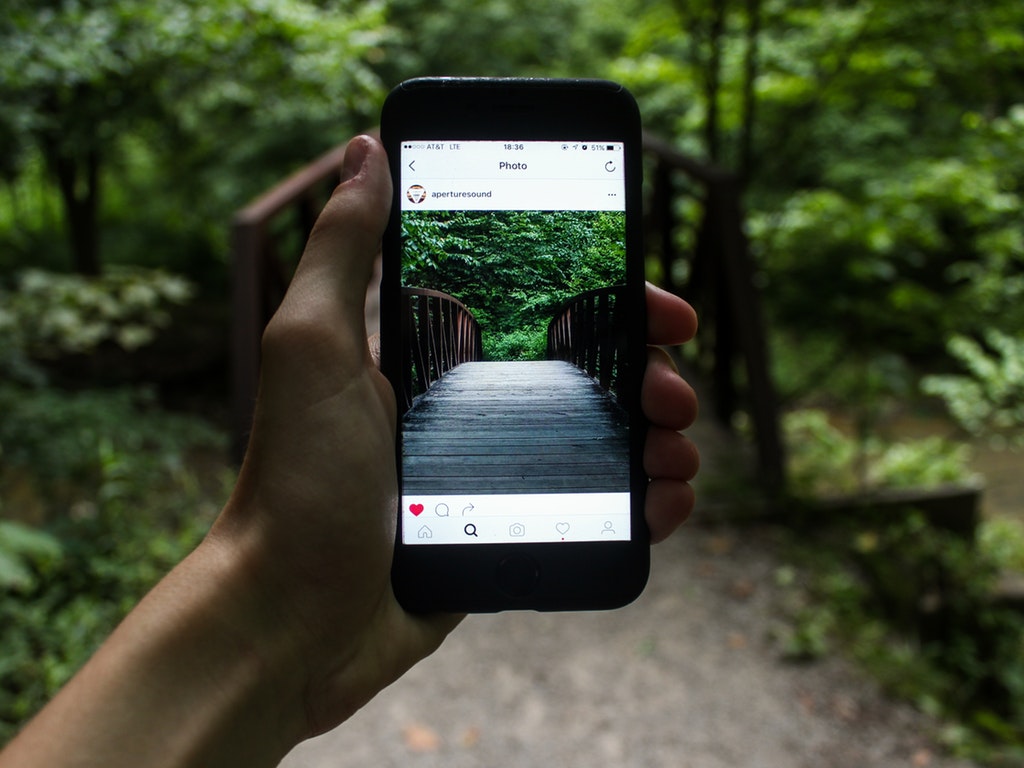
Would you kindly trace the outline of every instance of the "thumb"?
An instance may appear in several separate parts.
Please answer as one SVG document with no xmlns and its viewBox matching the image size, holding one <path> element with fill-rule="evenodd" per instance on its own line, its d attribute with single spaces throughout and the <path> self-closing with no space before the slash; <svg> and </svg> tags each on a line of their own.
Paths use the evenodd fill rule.
<svg viewBox="0 0 1024 768">
<path fill-rule="evenodd" d="M 349 143 L 342 166 L 342 179 L 315 223 L 301 259 L 283 300 L 264 334 L 264 368 L 275 359 L 282 372 L 292 377 L 302 369 L 311 368 L 319 371 L 323 383 L 353 374 L 368 363 L 364 310 L 366 293 L 389 214 L 392 189 L 387 157 L 379 142 L 368 136 L 358 136 Z"/>
<path fill-rule="evenodd" d="M 361 314 L 363 310 L 366 289 L 390 210 L 392 188 L 387 158 L 381 143 L 368 136 L 358 136 L 349 142 L 342 165 L 342 181 L 336 189 L 315 223 L 294 280 L 304 281 L 307 272 L 314 272 L 317 278 L 334 278 L 327 281 L 339 292 L 338 299 L 347 306 L 353 301 Z"/>
</svg>

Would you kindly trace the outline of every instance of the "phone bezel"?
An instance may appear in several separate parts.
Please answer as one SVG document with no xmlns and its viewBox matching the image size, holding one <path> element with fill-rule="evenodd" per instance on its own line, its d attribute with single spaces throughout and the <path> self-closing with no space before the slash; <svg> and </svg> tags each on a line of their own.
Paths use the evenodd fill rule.
<svg viewBox="0 0 1024 768">
<path fill-rule="evenodd" d="M 640 408 L 640 385 L 646 360 L 646 314 L 642 241 L 642 166 L 639 110 L 633 97 L 621 85 L 601 80 L 572 80 L 481 78 L 420 78 L 400 84 L 389 96 L 382 110 L 381 137 L 390 158 L 394 189 L 391 217 L 384 239 L 381 293 L 381 366 L 393 386 L 398 382 L 401 338 L 398 307 L 401 249 L 399 188 L 401 173 L 397 160 L 403 139 L 481 140 L 578 140 L 619 141 L 624 144 L 627 262 L 626 268 L 629 350 L 626 381 L 630 434 L 631 537 L 630 541 L 599 542 L 403 545 L 402 517 L 396 504 L 397 527 L 392 582 L 401 605 L 411 611 L 488 612 L 511 609 L 558 610 L 589 610 L 619 607 L 632 601 L 643 591 L 649 572 L 649 535 L 643 512 L 647 481 L 641 462 L 647 425 Z M 518 596 L 499 587 L 496 573 L 511 561 L 534 564 L 542 576 L 531 594 Z M 401 423 L 396 431 L 396 460 L 401 488 Z"/>
</svg>

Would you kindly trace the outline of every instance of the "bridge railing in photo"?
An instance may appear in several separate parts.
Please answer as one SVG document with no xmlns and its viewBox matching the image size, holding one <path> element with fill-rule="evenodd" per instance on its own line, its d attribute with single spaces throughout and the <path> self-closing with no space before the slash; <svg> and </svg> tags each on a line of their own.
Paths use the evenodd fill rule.
<svg viewBox="0 0 1024 768">
<path fill-rule="evenodd" d="M 479 361 L 483 358 L 480 326 L 468 308 L 455 298 L 443 292 L 420 288 L 402 287 L 401 326 L 409 341 L 402 364 L 402 389 L 400 407 L 403 412 L 410 407 L 415 397 L 421 394 L 451 369 L 465 362 Z"/>
<path fill-rule="evenodd" d="M 603 390 L 616 393 L 621 398 L 618 383 L 619 368 L 625 355 L 623 335 L 613 332 L 619 325 L 620 300 L 624 289 L 618 285 L 589 291 L 574 296 L 563 304 L 549 323 L 547 342 L 547 359 L 563 360 L 571 363 L 596 380 Z"/>
</svg>

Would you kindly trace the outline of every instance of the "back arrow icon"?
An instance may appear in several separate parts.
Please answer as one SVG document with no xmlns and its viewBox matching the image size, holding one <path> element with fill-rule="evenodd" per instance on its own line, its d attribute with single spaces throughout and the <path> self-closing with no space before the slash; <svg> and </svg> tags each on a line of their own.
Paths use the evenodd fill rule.
<svg viewBox="0 0 1024 768">
<path fill-rule="evenodd" d="M 414 164 L 417 161 L 413 160 L 408 164 L 411 171 L 415 171 Z"/>
</svg>

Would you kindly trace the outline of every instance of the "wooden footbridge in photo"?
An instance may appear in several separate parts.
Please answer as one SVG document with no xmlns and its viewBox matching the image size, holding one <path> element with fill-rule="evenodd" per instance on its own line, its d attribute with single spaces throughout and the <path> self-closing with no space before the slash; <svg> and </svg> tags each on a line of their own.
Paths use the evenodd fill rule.
<svg viewBox="0 0 1024 768">
<path fill-rule="evenodd" d="M 623 347 L 613 334 L 618 288 L 587 292 L 564 304 L 548 328 L 548 360 L 481 362 L 480 330 L 470 312 L 452 296 L 423 289 L 405 289 L 403 317 L 410 342 L 404 363 L 403 410 L 403 488 L 406 493 L 614 492 L 629 489 L 627 418 L 616 396 Z"/>
</svg>

